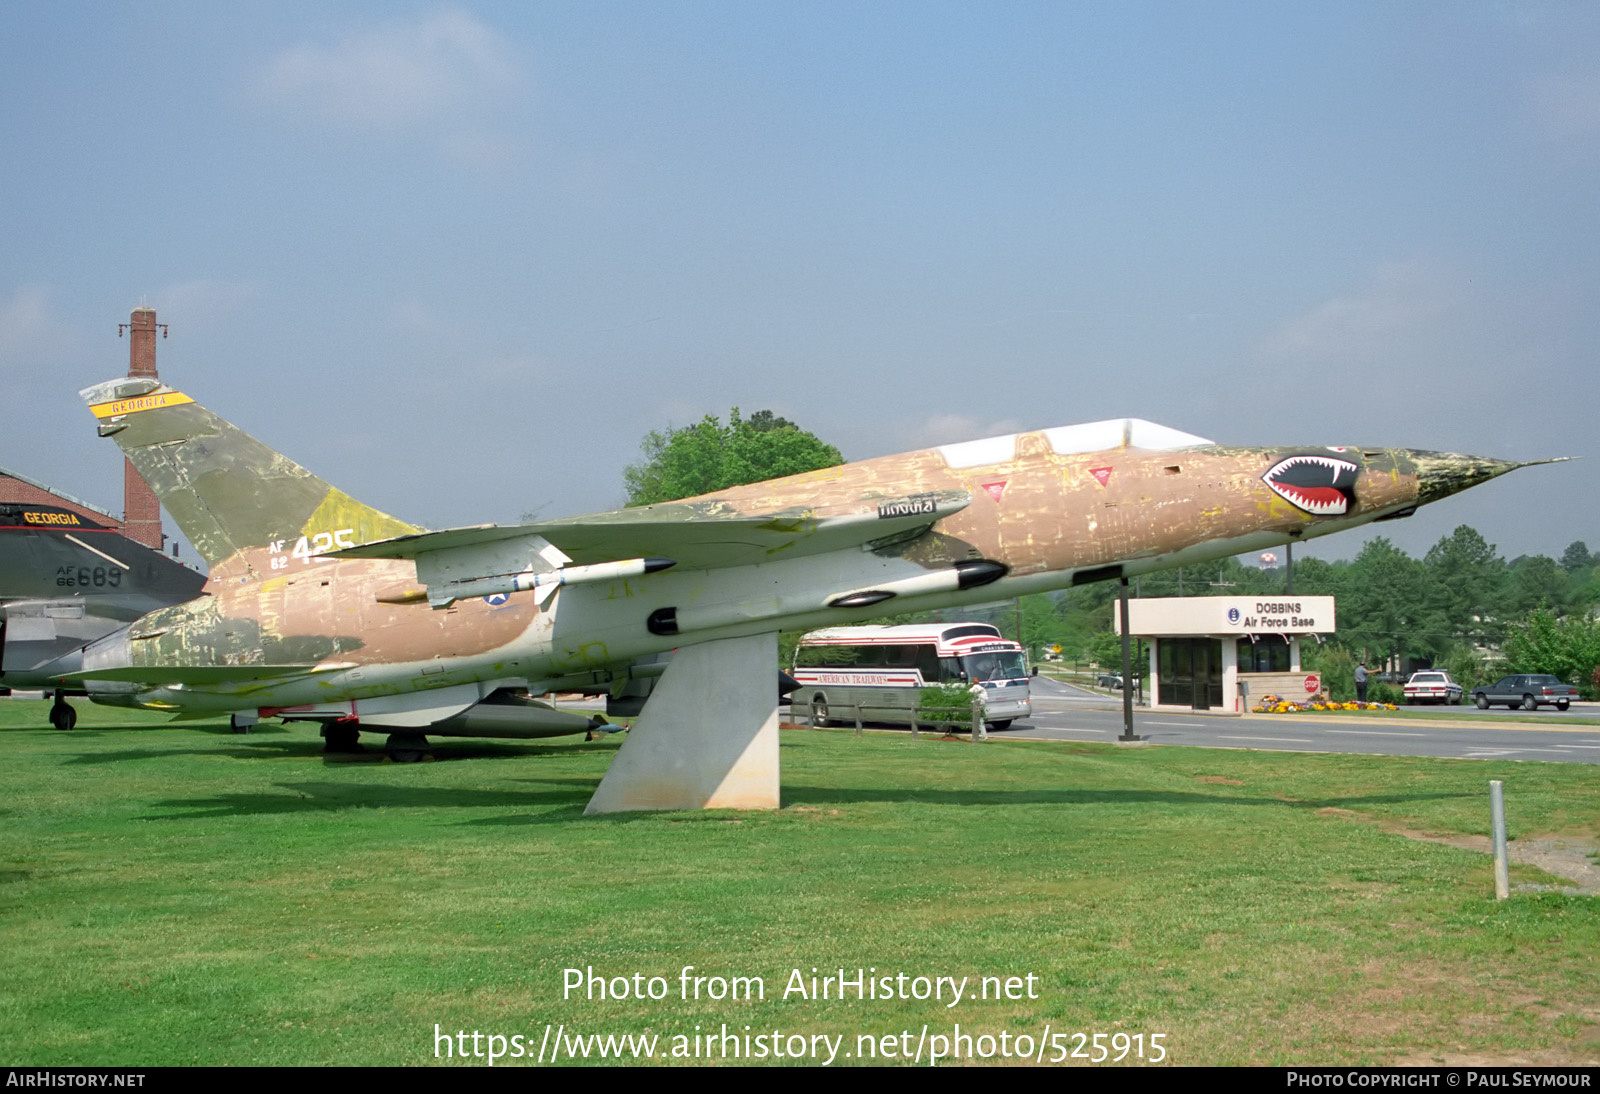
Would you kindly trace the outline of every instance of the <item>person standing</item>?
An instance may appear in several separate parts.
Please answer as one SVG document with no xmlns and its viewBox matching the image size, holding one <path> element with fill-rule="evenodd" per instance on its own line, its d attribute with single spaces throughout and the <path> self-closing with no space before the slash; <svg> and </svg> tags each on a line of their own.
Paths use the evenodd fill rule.
<svg viewBox="0 0 1600 1094">
<path fill-rule="evenodd" d="M 1368 678 L 1368 671 L 1364 661 L 1358 664 L 1354 672 L 1354 677 L 1358 701 L 1365 702 L 1367 698 Z"/>
</svg>

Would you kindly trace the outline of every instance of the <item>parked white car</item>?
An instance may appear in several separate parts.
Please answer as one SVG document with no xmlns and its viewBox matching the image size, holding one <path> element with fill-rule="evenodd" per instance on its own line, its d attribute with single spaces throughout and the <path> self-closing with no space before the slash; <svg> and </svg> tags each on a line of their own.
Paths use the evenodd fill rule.
<svg viewBox="0 0 1600 1094">
<path fill-rule="evenodd" d="M 1461 704 L 1464 689 L 1445 672 L 1436 669 L 1414 672 L 1404 686 L 1405 702 L 1409 704 L 1429 702 L 1455 704 Z"/>
</svg>

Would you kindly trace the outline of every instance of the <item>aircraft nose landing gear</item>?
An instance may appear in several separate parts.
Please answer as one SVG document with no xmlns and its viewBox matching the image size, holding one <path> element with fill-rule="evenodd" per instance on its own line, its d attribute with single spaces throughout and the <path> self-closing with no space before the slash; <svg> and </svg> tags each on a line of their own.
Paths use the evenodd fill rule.
<svg viewBox="0 0 1600 1094">
<path fill-rule="evenodd" d="M 76 710 L 65 701 L 62 693 L 57 691 L 54 696 L 54 701 L 49 715 L 52 726 L 58 730 L 67 731 L 72 730 L 76 723 Z"/>
</svg>

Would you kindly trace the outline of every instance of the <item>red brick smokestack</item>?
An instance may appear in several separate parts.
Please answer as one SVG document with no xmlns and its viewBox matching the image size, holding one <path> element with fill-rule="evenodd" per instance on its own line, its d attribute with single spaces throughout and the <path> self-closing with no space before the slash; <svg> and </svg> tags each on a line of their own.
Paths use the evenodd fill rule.
<svg viewBox="0 0 1600 1094">
<path fill-rule="evenodd" d="M 159 551 L 163 549 L 165 538 L 162 529 L 160 505 L 154 493 L 128 461 L 125 466 L 125 533 L 129 538 Z M 130 326 L 130 377 L 157 377 L 156 362 L 156 314 L 153 309 L 141 307 L 132 310 Z"/>
</svg>

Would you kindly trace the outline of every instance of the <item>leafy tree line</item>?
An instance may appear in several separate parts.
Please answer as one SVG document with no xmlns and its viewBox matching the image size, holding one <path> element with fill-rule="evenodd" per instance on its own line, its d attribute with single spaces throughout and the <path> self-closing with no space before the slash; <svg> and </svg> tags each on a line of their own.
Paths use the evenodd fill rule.
<svg viewBox="0 0 1600 1094">
<path fill-rule="evenodd" d="M 761 410 L 746 420 L 735 406 L 725 426 L 714 414 L 693 425 L 648 433 L 641 443 L 642 461 L 624 468 L 629 507 L 681 499 L 737 486 L 834 466 L 844 462 L 838 449 L 769 410 Z"/>
<path fill-rule="evenodd" d="M 1474 529 L 1463 524 L 1416 560 L 1381 536 L 1369 541 L 1354 560 L 1300 559 L 1293 568 L 1295 594 L 1335 596 L 1339 630 L 1320 646 L 1302 644 L 1307 667 L 1322 668 L 1329 681 L 1347 678 L 1358 659 L 1372 665 L 1393 661 L 1406 669 L 1428 666 L 1446 667 L 1466 687 L 1504 672 L 1550 672 L 1594 693 L 1600 654 L 1600 557 L 1580 541 L 1570 545 L 1559 560 L 1538 554 L 1506 560 Z M 1104 662 L 1115 647 L 1110 627 L 1118 593 L 1115 582 L 1022 599 L 1021 640 L 1036 652 L 1058 644 L 1065 659 Z M 1138 596 L 1281 595 L 1287 578 L 1283 567 L 1263 568 L 1230 559 L 1141 577 Z"/>
</svg>

